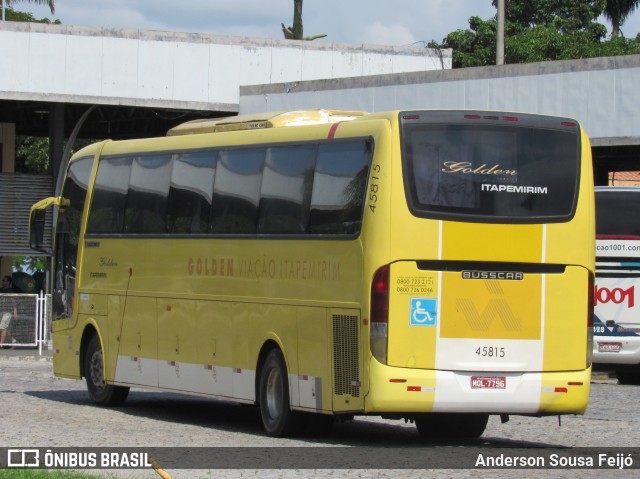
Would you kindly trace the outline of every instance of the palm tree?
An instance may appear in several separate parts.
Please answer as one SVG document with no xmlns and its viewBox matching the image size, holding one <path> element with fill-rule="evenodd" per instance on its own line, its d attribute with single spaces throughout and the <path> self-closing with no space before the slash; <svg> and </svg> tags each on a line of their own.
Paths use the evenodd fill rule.
<svg viewBox="0 0 640 479">
<path fill-rule="evenodd" d="M 629 16 L 640 4 L 640 0 L 606 0 L 606 6 L 604 11 L 604 15 L 612 24 L 612 37 L 618 37 L 620 34 L 620 28 Z"/>
<path fill-rule="evenodd" d="M 319 38 L 326 37 L 326 34 L 319 34 L 311 36 L 305 38 L 303 35 L 303 25 L 302 16 L 303 0 L 294 0 L 294 12 L 293 27 L 287 27 L 283 24 L 281 24 L 282 29 L 285 39 L 304 40 L 313 40 Z"/>
<path fill-rule="evenodd" d="M 44 4 L 49 6 L 51 13 L 54 14 L 55 12 L 55 0 L 4 0 L 4 4 L 11 6 L 15 3 L 25 1 L 23 2 L 34 3 L 40 5 Z"/>
</svg>

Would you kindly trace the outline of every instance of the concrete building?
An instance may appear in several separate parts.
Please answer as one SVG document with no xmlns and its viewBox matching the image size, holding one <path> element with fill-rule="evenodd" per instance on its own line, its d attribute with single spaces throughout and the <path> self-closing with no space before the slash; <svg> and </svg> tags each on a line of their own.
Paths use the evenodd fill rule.
<svg viewBox="0 0 640 479">
<path fill-rule="evenodd" d="M 168 129 L 187 120 L 235 115 L 239 112 L 240 85 L 273 83 L 292 85 L 303 81 L 451 68 L 451 51 L 437 51 L 421 48 L 394 47 L 219 36 L 205 34 L 100 28 L 30 23 L 0 22 L 0 165 L 0 274 L 10 273 L 9 255 L 29 254 L 26 225 L 29 206 L 38 199 L 51 195 L 56 174 L 63 155 L 64 143 L 87 112 L 78 133 L 79 137 L 98 139 L 111 138 L 116 139 L 164 135 Z M 14 174 L 15 135 L 49 136 L 52 174 L 41 177 Z"/>
<path fill-rule="evenodd" d="M 301 109 L 315 107 L 357 109 L 371 112 L 397 109 L 434 108 L 505 110 L 573 117 L 583 125 L 592 143 L 597 184 L 607 184 L 610 172 L 633 171 L 640 170 L 640 71 L 640 55 L 626 56 L 437 71 L 379 75 L 375 76 L 302 82 L 295 84 L 278 84 L 241 86 L 240 109 L 242 113 Z"/>
<path fill-rule="evenodd" d="M 494 109 L 560 115 L 580 120 L 592 140 L 597 185 L 625 177 L 621 172 L 640 170 L 640 111 L 637 107 L 640 93 L 640 55 L 451 70 L 451 51 L 221 36 L 6 22 L 0 22 L 0 147 L 2 168 L 0 175 L 0 274 L 11 268 L 6 258 L 12 254 L 28 254 L 26 219 L 29 206 L 38 199 L 52 194 L 54 177 L 63 156 L 64 138 L 69 138 L 85 114 L 78 136 L 86 138 L 126 138 L 164 135 L 168 129 L 187 120 L 248 113 L 322 107 L 374 111 L 417 108 L 451 108 Z M 49 136 L 54 167 L 50 175 L 39 177 L 14 174 L 15 135 Z"/>
</svg>

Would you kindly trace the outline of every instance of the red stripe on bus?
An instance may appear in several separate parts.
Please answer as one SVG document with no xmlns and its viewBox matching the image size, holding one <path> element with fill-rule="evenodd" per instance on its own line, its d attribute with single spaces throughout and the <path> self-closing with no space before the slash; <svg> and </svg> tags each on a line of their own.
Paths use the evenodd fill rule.
<svg viewBox="0 0 640 479">
<path fill-rule="evenodd" d="M 335 135 L 337 129 L 340 123 L 339 122 L 331 125 L 328 136 L 328 139 L 333 139 Z"/>
</svg>

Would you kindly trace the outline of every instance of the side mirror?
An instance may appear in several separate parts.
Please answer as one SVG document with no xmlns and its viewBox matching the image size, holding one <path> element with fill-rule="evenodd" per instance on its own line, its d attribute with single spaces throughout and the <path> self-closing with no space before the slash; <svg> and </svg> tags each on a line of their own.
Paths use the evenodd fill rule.
<svg viewBox="0 0 640 479">
<path fill-rule="evenodd" d="M 69 205 L 69 201 L 61 197 L 50 197 L 38 202 L 31 207 L 29 223 L 29 243 L 31 248 L 40 251 L 50 253 L 44 249 L 45 224 L 46 216 L 46 210 L 53 206 L 65 207 Z"/>
<path fill-rule="evenodd" d="M 45 223 L 46 210 L 41 209 L 31 210 L 30 218 L 29 239 L 30 247 L 35 250 L 43 251 Z"/>
</svg>

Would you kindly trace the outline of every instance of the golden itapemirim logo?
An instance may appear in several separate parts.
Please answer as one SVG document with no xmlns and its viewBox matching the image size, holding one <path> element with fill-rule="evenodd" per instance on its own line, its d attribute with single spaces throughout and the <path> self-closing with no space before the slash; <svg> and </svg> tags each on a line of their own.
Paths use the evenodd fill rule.
<svg viewBox="0 0 640 479">
<path fill-rule="evenodd" d="M 474 168 L 471 162 L 461 162 L 449 161 L 443 163 L 442 173 L 456 173 L 493 176 L 517 176 L 518 174 L 517 170 L 513 169 L 503 169 L 500 164 L 495 164 L 489 167 L 486 163 Z"/>
</svg>

